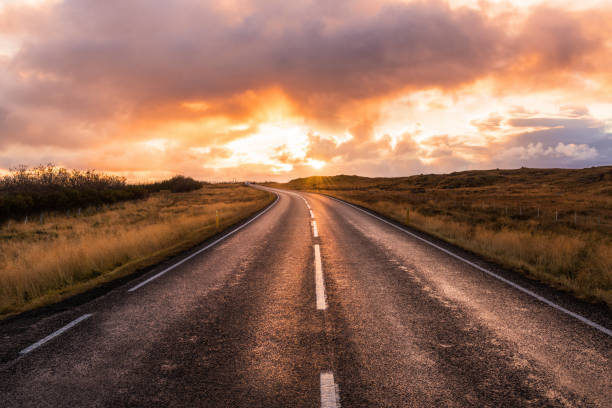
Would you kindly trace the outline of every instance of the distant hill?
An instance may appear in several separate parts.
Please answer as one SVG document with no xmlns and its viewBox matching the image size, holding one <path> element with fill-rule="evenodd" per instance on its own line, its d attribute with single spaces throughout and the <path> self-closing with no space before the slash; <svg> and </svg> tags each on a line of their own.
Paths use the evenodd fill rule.
<svg viewBox="0 0 612 408">
<path fill-rule="evenodd" d="M 347 190 L 375 188 L 385 190 L 442 189 L 464 189 L 500 187 L 510 187 L 524 189 L 543 188 L 558 190 L 588 191 L 596 194 L 612 195 L 612 166 L 601 166 L 584 169 L 544 169 L 524 168 L 509 170 L 476 170 L 439 174 L 416 175 L 407 177 L 375 178 L 364 177 L 355 175 L 320 176 L 294 179 L 281 185 L 287 188 L 302 190 L 315 189 Z"/>
</svg>

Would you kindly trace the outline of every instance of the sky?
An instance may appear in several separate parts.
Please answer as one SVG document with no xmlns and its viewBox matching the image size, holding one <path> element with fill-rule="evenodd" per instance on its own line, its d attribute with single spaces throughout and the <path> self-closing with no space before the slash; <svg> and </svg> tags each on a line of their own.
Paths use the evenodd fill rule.
<svg viewBox="0 0 612 408">
<path fill-rule="evenodd" d="M 580 168 L 612 163 L 612 0 L 550 1 L 460 0 L 445 1 L 303 0 L 0 0 L 0 175 L 19 165 L 54 164 L 71 168 L 92 169 L 125 176 L 132 181 L 147 181 L 182 174 L 205 180 L 283 180 L 312 175 L 357 174 L 367 176 L 399 176 L 490 168 L 551 167 Z"/>
</svg>

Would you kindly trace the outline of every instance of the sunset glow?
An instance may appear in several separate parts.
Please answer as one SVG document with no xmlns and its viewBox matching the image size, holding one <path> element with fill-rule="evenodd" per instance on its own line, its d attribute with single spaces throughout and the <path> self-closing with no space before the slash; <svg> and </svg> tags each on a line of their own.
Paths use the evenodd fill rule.
<svg viewBox="0 0 612 408">
<path fill-rule="evenodd" d="M 3 0 L 0 7 L 0 174 L 19 164 L 34 165 L 50 162 L 69 167 L 92 168 L 126 176 L 134 180 L 156 179 L 179 173 L 203 179 L 283 180 L 314 174 L 359 174 L 369 176 L 394 176 L 470 169 L 532 167 L 582 167 L 610 164 L 612 156 L 612 3 L 608 1 L 529 0 L 371 1 L 193 1 Z"/>
</svg>

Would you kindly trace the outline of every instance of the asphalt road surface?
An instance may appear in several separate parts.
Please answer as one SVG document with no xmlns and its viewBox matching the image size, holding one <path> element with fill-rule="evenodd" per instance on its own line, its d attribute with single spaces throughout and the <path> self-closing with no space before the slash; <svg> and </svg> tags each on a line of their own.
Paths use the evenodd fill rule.
<svg viewBox="0 0 612 408">
<path fill-rule="evenodd" d="M 522 407 L 612 407 L 612 339 L 609 312 L 572 301 L 566 296 L 499 271 L 500 275 L 552 301 L 553 306 L 356 208 L 319 195 L 278 192 L 279 199 L 271 208 L 235 233 L 200 252 L 169 270 L 188 253 L 85 303 L 51 313 L 21 317 L 0 324 L 0 407 L 202 407 Z M 452 250 L 489 270 L 490 266 Z"/>
</svg>

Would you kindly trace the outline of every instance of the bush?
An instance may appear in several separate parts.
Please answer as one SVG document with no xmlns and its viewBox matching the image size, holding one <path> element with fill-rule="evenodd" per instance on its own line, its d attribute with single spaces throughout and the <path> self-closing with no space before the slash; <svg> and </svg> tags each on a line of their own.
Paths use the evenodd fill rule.
<svg viewBox="0 0 612 408">
<path fill-rule="evenodd" d="M 47 211 L 63 211 L 95 205 L 99 205 L 119 201 L 144 198 L 148 192 L 141 186 L 127 185 L 125 178 L 109 175 L 100 174 L 92 170 L 84 171 L 74 170 L 70 171 L 64 168 L 60 168 L 50 165 L 32 168 L 22 166 L 11 170 L 10 174 L 0 178 L 0 221 L 4 221 L 10 218 L 18 218 Z"/>
<path fill-rule="evenodd" d="M 149 192 L 157 192 L 163 190 L 169 190 L 174 193 L 181 192 L 187 192 L 196 190 L 202 188 L 204 183 L 195 180 L 189 177 L 179 175 L 167 180 L 151 184 L 145 186 Z"/>
<path fill-rule="evenodd" d="M 49 165 L 30 168 L 23 166 L 13 169 L 9 175 L 0 178 L 0 222 L 13 218 L 14 219 L 49 211 L 64 211 L 143 198 L 147 197 L 151 193 L 169 189 L 172 193 L 193 191 L 200 188 L 205 184 L 188 177 L 176 176 L 168 180 L 144 185 L 129 185 L 123 177 L 101 174 L 91 170 L 86 171 L 70 170 Z"/>
</svg>

